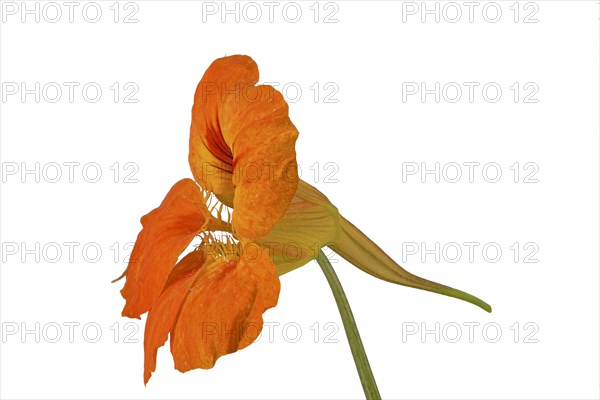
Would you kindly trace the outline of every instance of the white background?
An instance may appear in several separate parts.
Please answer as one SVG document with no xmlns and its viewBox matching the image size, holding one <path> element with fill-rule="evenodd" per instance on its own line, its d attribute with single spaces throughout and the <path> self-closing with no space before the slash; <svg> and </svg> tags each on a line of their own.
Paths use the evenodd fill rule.
<svg viewBox="0 0 600 400">
<path fill-rule="evenodd" d="M 167 346 L 160 349 L 157 370 L 146 388 L 143 384 L 143 322 L 120 318 L 122 282 L 109 284 L 125 267 L 124 259 L 140 228 L 139 218 L 158 205 L 174 181 L 191 176 L 187 162 L 190 113 L 195 87 L 212 60 L 226 55 L 248 54 L 258 63 L 262 81 L 287 85 L 291 118 L 301 133 L 296 147 L 303 178 L 319 187 L 344 214 L 412 273 L 477 294 L 494 306 L 491 314 L 456 300 L 379 281 L 334 257 L 334 265 L 347 292 L 383 398 L 447 399 L 530 398 L 599 398 L 598 121 L 598 4 L 593 1 L 557 1 L 477 3 L 471 23 L 465 3 L 438 3 L 439 23 L 431 13 L 421 22 L 422 2 L 302 2 L 286 7 L 282 1 L 274 10 L 271 23 L 265 3 L 238 4 L 239 15 L 222 15 L 222 3 L 141 1 L 131 3 L 97 2 L 103 13 L 97 23 L 86 22 L 79 2 L 69 23 L 68 7 L 58 2 L 63 17 L 54 24 L 56 7 L 38 3 L 39 16 L 23 14 L 21 2 L 2 3 L 1 52 L 2 265 L 1 270 L 1 398 L 361 398 L 363 394 L 331 293 L 315 262 L 283 277 L 279 305 L 264 314 L 273 331 L 245 350 L 223 357 L 211 371 L 176 372 Z M 440 101 L 436 104 L 434 94 L 405 96 L 412 82 L 430 89 L 440 82 Z M 439 162 L 440 183 L 433 174 L 402 176 L 411 164 L 432 169 Z M 104 90 L 95 104 L 83 98 L 81 88 L 92 81 Z M 482 87 L 491 82 L 503 90 L 497 103 L 483 97 Z M 40 82 L 39 104 L 32 93 L 21 98 L 21 82 L 31 89 Z M 494 168 L 482 175 L 483 165 L 496 162 L 503 175 L 494 183 Z M 443 92 L 444 85 L 463 88 L 462 98 L 452 104 L 456 92 Z M 52 81 L 63 88 L 62 98 L 53 104 L 53 88 Z M 422 252 L 440 243 L 439 260 Z M 465 162 L 479 163 L 471 183 Z M 125 95 L 137 87 L 136 103 L 124 103 Z M 77 82 L 71 103 L 64 82 Z M 472 103 L 464 82 L 477 82 Z M 470 261 L 465 241 L 479 243 Z M 463 249 L 462 257 L 453 262 L 455 243 Z M 461 164 L 463 177 L 453 184 L 456 168 Z M 120 89 L 116 104 L 111 86 L 117 82 Z M 86 7 L 88 19 L 94 19 L 94 5 Z M 23 174 L 23 168 L 35 169 L 38 162 L 39 173 Z M 137 24 L 122 21 L 132 12 Z M 103 175 L 92 182 L 98 165 Z M 457 4 L 463 16 L 454 22 Z M 254 24 L 257 6 L 263 17 Z M 493 249 L 503 250 L 496 263 Z M 75 163 L 72 178 L 66 163 Z M 298 6 L 303 14 L 292 23 Z M 515 81 L 521 88 L 515 102 Z M 503 14 L 493 23 L 497 7 Z"/>
</svg>

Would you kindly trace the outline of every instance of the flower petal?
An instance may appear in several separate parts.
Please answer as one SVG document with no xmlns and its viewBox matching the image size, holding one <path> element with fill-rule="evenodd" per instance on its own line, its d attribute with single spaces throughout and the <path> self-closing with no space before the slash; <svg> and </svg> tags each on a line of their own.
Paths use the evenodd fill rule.
<svg viewBox="0 0 600 400">
<path fill-rule="evenodd" d="M 146 384 L 155 370 L 156 364 L 157 351 L 166 341 L 169 333 L 173 327 L 176 321 L 183 302 L 196 278 L 205 260 L 204 253 L 200 251 L 193 251 L 184 257 L 173 269 L 169 277 L 164 290 L 149 311 L 146 323 L 144 337 L 144 351 L 145 355 L 144 364 L 144 383 Z"/>
<path fill-rule="evenodd" d="M 262 313 L 277 304 L 280 286 L 274 265 L 270 260 L 267 253 L 253 243 L 244 246 L 240 261 L 208 261 L 200 271 L 184 302 L 174 329 L 171 334 L 171 350 L 175 363 L 175 368 L 183 372 L 196 368 L 211 369 L 219 357 L 236 351 L 253 342 L 261 331 L 263 323 Z"/>
<path fill-rule="evenodd" d="M 286 211 L 295 192 L 298 182 L 295 146 L 298 132 L 288 116 L 288 106 L 281 94 L 271 86 L 254 86 L 259 77 L 255 62 L 247 56 L 233 56 L 217 60 L 211 65 L 202 79 L 196 92 L 191 129 L 189 162 L 195 178 L 203 186 L 221 198 L 232 201 L 235 209 L 232 222 L 235 232 L 242 237 L 252 239 L 266 235 Z"/>
<path fill-rule="evenodd" d="M 141 219 L 143 229 L 139 233 L 130 258 L 126 273 L 126 282 L 121 292 L 126 301 L 122 314 L 127 317 L 138 318 L 150 308 L 163 289 L 169 275 L 179 256 L 200 231 L 209 218 L 202 194 L 197 184 L 190 179 L 183 179 L 173 186 L 159 207 L 155 209 Z"/>
<path fill-rule="evenodd" d="M 256 101 L 235 103 L 229 102 L 224 106 L 225 138 L 231 140 L 234 158 L 234 183 L 236 187 L 234 201 L 234 210 L 232 222 L 235 231 L 241 236 L 252 239 L 266 235 L 285 213 L 297 188 L 298 180 L 295 147 L 298 132 L 288 117 L 288 107 L 282 95 L 269 85 L 249 88 L 250 95 Z"/>
<path fill-rule="evenodd" d="M 258 67 L 251 57 L 240 55 L 235 55 L 215 60 L 206 71 L 196 89 L 192 111 L 192 120 L 190 132 L 190 140 L 189 163 L 195 179 L 201 186 L 216 194 L 232 194 L 234 190 L 232 179 L 233 165 L 233 155 L 231 149 L 225 142 L 222 132 L 221 119 L 219 114 L 227 93 L 237 92 L 242 88 L 256 84 L 259 78 Z"/>
</svg>

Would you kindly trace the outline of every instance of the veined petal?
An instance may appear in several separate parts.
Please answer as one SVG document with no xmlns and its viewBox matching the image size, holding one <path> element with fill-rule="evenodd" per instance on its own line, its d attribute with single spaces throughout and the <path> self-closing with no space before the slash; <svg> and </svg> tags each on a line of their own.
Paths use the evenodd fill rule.
<svg viewBox="0 0 600 400">
<path fill-rule="evenodd" d="M 258 79 L 258 70 L 253 60 L 245 56 L 232 56 L 215 61 L 206 72 L 197 89 L 193 109 L 189 160 L 194 177 L 201 185 L 217 195 L 221 199 L 232 202 L 235 209 L 232 221 L 234 230 L 239 236 L 252 239 L 266 235 L 286 211 L 295 192 L 298 182 L 295 147 L 298 131 L 288 117 L 288 106 L 281 94 L 271 86 L 254 86 Z"/>
<path fill-rule="evenodd" d="M 393 283 L 438 293 L 464 300 L 480 307 L 487 311 L 491 310 L 490 306 L 480 299 L 465 292 L 421 278 L 406 271 L 391 258 L 376 244 L 340 214 L 335 206 L 318 190 L 300 179 L 297 191 L 286 213 L 267 236 L 255 241 L 270 251 L 280 276 L 305 264 L 316 257 L 318 250 L 325 246 L 329 247 L 353 265 L 373 276 Z"/>
<path fill-rule="evenodd" d="M 210 219 L 209 213 L 205 206 L 202 194 L 197 184 L 190 179 L 183 179 L 175 184 L 170 190 L 160 206 L 143 217 L 141 221 L 143 227 L 136 240 L 126 272 L 126 281 L 121 293 L 126 300 L 122 315 L 127 317 L 138 318 L 150 308 L 163 289 L 169 275 L 179 256 Z"/>
<path fill-rule="evenodd" d="M 316 258 L 318 251 L 323 247 L 332 244 L 337 240 L 340 230 L 340 216 L 336 207 L 318 190 L 301 179 L 295 194 L 285 214 L 273 228 L 267 236 L 257 239 L 256 242 L 267 249 L 271 254 L 280 276 L 299 267 Z"/>
<path fill-rule="evenodd" d="M 171 334 L 171 350 L 175 363 L 175 368 L 182 372 L 197 368 L 210 369 L 219 357 L 236 351 L 250 344 L 258 337 L 263 325 L 262 313 L 277 304 L 280 286 L 275 268 L 267 253 L 254 243 L 249 243 L 243 246 L 241 261 L 213 260 L 209 259 L 199 271 L 192 285 L 188 290 L 177 320 Z"/>
</svg>

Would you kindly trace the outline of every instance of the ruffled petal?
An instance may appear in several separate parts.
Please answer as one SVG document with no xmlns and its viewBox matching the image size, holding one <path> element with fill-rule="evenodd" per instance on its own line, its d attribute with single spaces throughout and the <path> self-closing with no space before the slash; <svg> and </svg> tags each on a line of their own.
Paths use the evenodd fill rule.
<svg viewBox="0 0 600 400">
<path fill-rule="evenodd" d="M 240 55 L 235 55 L 215 60 L 206 71 L 198 85 L 195 93 L 190 134 L 189 163 L 195 179 L 201 186 L 216 194 L 232 194 L 235 188 L 232 181 L 233 163 L 233 155 L 231 149 L 225 142 L 222 132 L 222 118 L 219 114 L 228 93 L 241 93 L 239 89 L 255 85 L 259 79 L 258 67 L 251 57 Z"/>
<path fill-rule="evenodd" d="M 233 203 L 235 209 L 232 222 L 234 230 L 239 236 L 251 239 L 265 236 L 285 213 L 296 190 L 298 183 L 295 144 L 298 134 L 288 115 L 288 106 L 281 94 L 271 86 L 254 86 L 258 78 L 258 71 L 255 63 L 247 56 L 233 56 L 217 60 L 210 66 L 197 89 L 194 103 L 190 141 L 190 165 L 196 180 L 220 198 Z"/>
<path fill-rule="evenodd" d="M 297 188 L 298 180 L 295 147 L 298 132 L 288 117 L 288 106 L 280 93 L 270 86 L 250 87 L 248 96 L 257 100 L 249 102 L 226 102 L 223 113 L 226 126 L 225 133 L 226 140 L 231 140 L 234 158 L 234 174 L 233 179 L 235 187 L 234 210 L 232 224 L 235 232 L 244 237 L 252 239 L 266 235 L 286 212 Z"/>
<path fill-rule="evenodd" d="M 126 300 L 122 315 L 133 318 L 139 318 L 141 314 L 147 312 L 161 292 L 169 275 L 179 256 L 201 230 L 203 226 L 210 218 L 200 189 L 196 183 L 190 179 L 183 179 L 173 186 L 159 207 L 142 217 L 141 222 L 143 227 L 136 240 L 126 272 L 126 281 L 121 293 Z"/>
<path fill-rule="evenodd" d="M 277 305 L 280 287 L 279 280 L 274 266 L 267 253 L 254 243 L 250 243 L 244 246 L 240 261 L 208 260 L 200 270 L 194 282 L 188 291 L 174 328 L 171 333 L 171 350 L 175 363 L 175 368 L 182 372 L 197 368 L 211 369 L 219 357 L 236 351 L 250 344 L 258 337 L 263 325 L 262 315 L 264 311 Z"/>
</svg>

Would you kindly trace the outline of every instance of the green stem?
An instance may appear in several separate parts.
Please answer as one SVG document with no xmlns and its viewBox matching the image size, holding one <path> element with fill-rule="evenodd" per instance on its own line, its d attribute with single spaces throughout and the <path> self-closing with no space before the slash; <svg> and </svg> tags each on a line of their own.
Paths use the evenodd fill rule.
<svg viewBox="0 0 600 400">
<path fill-rule="evenodd" d="M 333 268 L 325 254 L 320 249 L 316 259 L 320 266 L 330 286 L 339 310 L 351 350 L 364 392 L 367 399 L 381 399 L 366 353 L 361 340 L 360 335 L 349 304 L 341 284 Z"/>
</svg>

